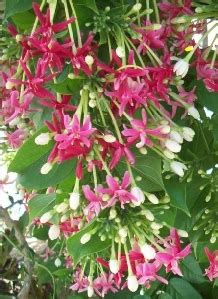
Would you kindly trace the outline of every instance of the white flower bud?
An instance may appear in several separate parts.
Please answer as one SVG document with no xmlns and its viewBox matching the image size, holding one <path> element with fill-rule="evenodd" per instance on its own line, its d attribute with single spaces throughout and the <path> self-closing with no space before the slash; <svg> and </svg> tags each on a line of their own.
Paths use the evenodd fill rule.
<svg viewBox="0 0 218 299">
<path fill-rule="evenodd" d="M 90 233 L 86 233 L 81 237 L 80 242 L 81 244 L 85 244 L 90 241 L 91 237 L 91 234 Z"/>
<path fill-rule="evenodd" d="M 64 213 L 68 208 L 68 204 L 66 202 L 62 202 L 64 203 L 59 204 L 56 208 L 57 213 Z"/>
<path fill-rule="evenodd" d="M 110 270 L 113 274 L 117 274 L 119 271 L 119 264 L 118 260 L 114 259 L 111 259 L 109 262 L 109 266 Z"/>
<path fill-rule="evenodd" d="M 122 238 L 126 238 L 128 234 L 128 231 L 126 227 L 122 227 L 124 228 L 120 228 L 118 232 L 119 236 Z"/>
<path fill-rule="evenodd" d="M 115 208 L 111 208 L 110 210 L 109 219 L 111 220 L 116 218 L 117 214 L 116 209 Z"/>
<path fill-rule="evenodd" d="M 145 245 L 140 246 L 141 251 L 144 256 L 147 260 L 151 260 L 155 258 L 156 254 L 155 249 L 151 246 L 147 244 L 143 244 Z"/>
<path fill-rule="evenodd" d="M 95 108 L 97 103 L 96 104 L 96 100 L 92 99 L 89 101 L 89 107 L 91 108 Z"/>
<path fill-rule="evenodd" d="M 175 141 L 170 139 L 167 139 L 165 142 L 165 147 L 169 150 L 175 153 L 177 153 L 181 151 L 181 145 Z"/>
<path fill-rule="evenodd" d="M 182 143 L 183 141 L 183 137 L 176 131 L 172 130 L 170 133 L 170 139 L 171 139 L 177 142 L 178 143 Z"/>
<path fill-rule="evenodd" d="M 46 163 L 42 166 L 40 171 L 42 175 L 43 174 L 48 174 L 51 170 L 53 166 L 51 163 L 48 162 Z"/>
<path fill-rule="evenodd" d="M 127 279 L 127 283 L 128 289 L 132 292 L 136 292 L 138 288 L 138 281 L 136 276 L 134 275 L 129 275 Z"/>
<path fill-rule="evenodd" d="M 188 127 L 183 127 L 182 132 L 183 137 L 186 141 L 191 142 L 193 139 L 195 135 L 195 134 L 194 130 Z"/>
<path fill-rule="evenodd" d="M 105 141 L 108 143 L 112 143 L 116 141 L 116 137 L 110 134 L 106 134 L 106 136 L 105 134 L 103 138 L 104 140 Z"/>
<path fill-rule="evenodd" d="M 158 204 L 159 203 L 159 199 L 153 194 L 147 194 L 147 197 L 149 201 L 153 204 Z"/>
<path fill-rule="evenodd" d="M 60 234 L 60 230 L 59 225 L 58 225 L 52 224 L 54 225 L 51 225 L 48 232 L 48 237 L 49 235 L 50 240 L 54 240 L 58 238 Z"/>
<path fill-rule="evenodd" d="M 49 212 L 44 213 L 40 218 L 40 222 L 43 224 L 46 223 L 52 218 L 53 214 L 50 210 Z"/>
<path fill-rule="evenodd" d="M 168 125 L 162 125 L 160 130 L 162 134 L 169 134 L 171 129 L 172 128 Z"/>
<path fill-rule="evenodd" d="M 154 221 L 154 216 L 152 212 L 148 210 L 146 210 L 145 209 L 144 214 L 147 220 L 152 221 Z"/>
<path fill-rule="evenodd" d="M 171 170 L 176 174 L 181 177 L 185 176 L 184 175 L 184 170 L 187 170 L 186 164 L 185 166 L 183 163 L 176 161 L 172 161 L 170 165 Z"/>
<path fill-rule="evenodd" d="M 133 6 L 132 10 L 135 12 L 137 12 L 141 10 L 142 6 L 142 4 L 141 3 L 137 3 Z"/>
<path fill-rule="evenodd" d="M 71 193 L 69 201 L 70 208 L 73 210 L 75 210 L 79 207 L 80 201 L 80 194 L 76 192 L 72 192 L 74 193 Z"/>
<path fill-rule="evenodd" d="M 146 155 L 147 153 L 147 149 L 145 147 L 141 147 L 140 149 L 139 147 L 139 151 L 142 155 Z"/>
<path fill-rule="evenodd" d="M 159 223 L 153 222 L 151 224 L 151 228 L 154 230 L 158 230 L 163 227 L 163 225 Z"/>
<path fill-rule="evenodd" d="M 180 237 L 188 238 L 188 236 L 189 236 L 187 231 L 179 229 L 180 230 L 177 230 Z"/>
<path fill-rule="evenodd" d="M 193 106 L 189 107 L 187 110 L 189 115 L 198 120 L 200 119 L 200 115 L 197 109 Z"/>
<path fill-rule="evenodd" d="M 9 90 L 10 90 L 14 87 L 14 83 L 13 83 L 9 81 L 7 81 L 5 85 L 5 88 Z"/>
<path fill-rule="evenodd" d="M 38 145 L 47 145 L 51 139 L 50 134 L 48 133 L 42 133 L 35 138 L 35 143 Z"/>
<path fill-rule="evenodd" d="M 69 217 L 69 216 L 65 214 L 65 215 L 62 216 L 60 220 L 61 223 L 65 222 Z"/>
<path fill-rule="evenodd" d="M 54 263 L 56 267 L 60 267 L 61 265 L 61 260 L 58 258 L 56 258 L 54 262 Z"/>
<path fill-rule="evenodd" d="M 92 66 L 94 62 L 94 58 L 90 55 L 88 55 L 85 57 L 85 61 L 88 66 Z"/>
<path fill-rule="evenodd" d="M 94 290 L 92 286 L 90 284 L 87 289 L 87 293 L 89 299 L 90 298 L 94 295 Z"/>
<path fill-rule="evenodd" d="M 125 52 L 124 48 L 119 46 L 119 47 L 116 48 L 116 53 L 118 57 L 123 58 L 125 57 Z"/>
<path fill-rule="evenodd" d="M 165 156 L 169 159 L 174 159 L 175 158 L 175 154 L 172 152 L 168 150 L 164 150 L 163 152 Z"/>
<path fill-rule="evenodd" d="M 133 203 L 135 206 L 139 206 L 142 203 L 144 202 L 145 198 L 143 191 L 138 187 L 136 186 L 131 188 L 131 193 L 136 199 L 136 201 L 135 199 Z"/>
<path fill-rule="evenodd" d="M 178 60 L 174 66 L 173 70 L 176 74 L 177 76 L 181 76 L 182 78 L 185 77 L 188 72 L 189 67 L 189 63 L 185 60 L 184 59 L 180 59 L 179 62 Z"/>
</svg>

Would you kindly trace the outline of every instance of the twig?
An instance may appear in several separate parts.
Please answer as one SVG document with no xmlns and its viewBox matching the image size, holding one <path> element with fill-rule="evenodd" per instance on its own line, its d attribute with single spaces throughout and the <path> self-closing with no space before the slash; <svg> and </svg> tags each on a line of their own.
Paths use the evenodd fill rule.
<svg viewBox="0 0 218 299">
<path fill-rule="evenodd" d="M 13 228 L 15 231 L 15 236 L 17 240 L 21 247 L 21 250 L 24 256 L 24 263 L 26 270 L 26 275 L 24 279 L 23 286 L 19 293 L 17 298 L 20 299 L 28 299 L 32 283 L 33 265 L 33 264 L 29 258 L 29 247 L 27 242 L 23 234 L 15 221 L 12 220 L 9 215 L 7 210 L 0 207 L 0 217 L 2 217 L 4 221 L 9 228 Z"/>
</svg>

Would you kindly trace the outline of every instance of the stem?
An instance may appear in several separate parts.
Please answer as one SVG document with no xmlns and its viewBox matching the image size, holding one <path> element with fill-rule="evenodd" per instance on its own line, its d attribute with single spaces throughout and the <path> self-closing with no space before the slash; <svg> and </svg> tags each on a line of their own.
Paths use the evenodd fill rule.
<svg viewBox="0 0 218 299">
<path fill-rule="evenodd" d="M 73 32 L 71 24 L 68 24 L 68 28 L 72 44 L 72 50 L 74 55 L 76 54 L 77 50 L 75 46 L 74 35 L 73 37 Z M 66 18 L 68 20 L 70 19 L 69 12 L 66 0 L 62 0 L 62 2 L 64 6 Z"/>
<path fill-rule="evenodd" d="M 97 155 L 100 161 L 101 161 L 104 168 L 104 169 L 108 175 L 112 176 L 110 171 L 107 165 L 103 159 L 98 149 L 97 148 L 93 149 L 95 150 L 95 152 Z"/>
<path fill-rule="evenodd" d="M 69 0 L 70 5 L 74 16 L 75 18 L 75 24 L 77 33 L 78 43 L 78 44 L 81 49 L 82 45 L 82 41 L 80 31 L 78 20 L 76 14 L 75 7 L 74 9 L 73 1 L 71 0 Z"/>
<path fill-rule="evenodd" d="M 159 12 L 157 5 L 157 1 L 155 0 L 153 0 L 153 4 L 156 18 L 157 23 L 160 23 L 160 19 Z"/>
</svg>

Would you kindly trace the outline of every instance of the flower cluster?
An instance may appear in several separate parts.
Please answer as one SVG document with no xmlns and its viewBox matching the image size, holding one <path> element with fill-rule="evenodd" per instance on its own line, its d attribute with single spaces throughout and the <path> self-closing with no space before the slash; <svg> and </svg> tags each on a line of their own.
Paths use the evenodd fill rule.
<svg viewBox="0 0 218 299">
<path fill-rule="evenodd" d="M 35 133 L 33 143 L 36 148 L 35 152 L 45 150 L 43 161 L 35 171 L 46 180 L 55 177 L 57 168 L 74 162 L 74 167 L 65 185 L 56 178 L 57 184 L 52 182 L 44 188 L 37 188 L 47 194 L 53 193 L 57 196 L 55 204 L 41 210 L 33 225 L 47 227 L 49 239 L 53 241 L 61 238 L 69 240 L 79 234 L 81 248 L 87 247 L 96 235 L 103 250 L 90 251 L 87 257 L 81 254 L 80 258 L 76 263 L 74 254 L 69 259 L 68 266 L 79 264 L 73 276 L 72 290 L 80 292 L 86 291 L 91 298 L 94 293 L 103 297 L 109 292 L 115 292 L 126 287 L 134 293 L 139 286 L 143 289 L 149 288 L 151 283 L 156 280 L 167 285 L 167 279 L 159 274 L 160 269 L 182 276 L 179 261 L 191 253 L 191 244 L 182 246 L 179 236 L 188 237 L 187 233 L 173 228 L 168 237 L 161 237 L 160 229 L 169 227 L 160 217 L 171 205 L 161 177 L 155 173 L 154 164 L 158 164 L 158 169 L 169 177 L 177 176 L 182 179 L 191 167 L 179 155 L 183 146 L 195 138 L 195 131 L 184 123 L 184 118 L 190 119 L 190 123 L 199 121 L 201 117 L 195 106 L 195 88 L 188 88 L 184 81 L 190 66 L 196 66 L 196 77 L 202 80 L 209 91 L 218 92 L 216 56 L 209 58 L 209 50 L 203 51 L 199 46 L 209 33 L 204 31 L 204 22 L 195 20 L 194 10 L 189 0 L 168 2 L 164 1 L 158 5 L 153 1 L 154 10 L 138 2 L 132 7 L 124 7 L 122 11 L 114 10 L 107 6 L 86 25 L 86 31 L 81 32 L 73 1 L 63 0 L 59 3 L 65 17 L 61 22 L 56 22 L 54 10 L 56 6 L 49 0 L 49 5 L 33 3 L 36 20 L 31 31 L 20 34 L 13 25 L 8 25 L 8 30 L 15 39 L 21 50 L 21 55 L 8 72 L 3 72 L 2 96 L 0 100 L 0 112 L 2 122 L 8 129 L 4 138 L 13 149 L 19 148 L 26 139 Z M 211 264 L 206 272 L 210 280 L 217 277 L 216 256 L 205 250 Z M 43 118 L 43 131 L 35 132 L 41 126 L 34 116 L 38 112 Z M 203 35 L 197 44 L 192 37 L 197 33 Z M 147 162 L 142 165 L 144 158 Z M 56 260 L 57 266 L 61 262 Z"/>
</svg>

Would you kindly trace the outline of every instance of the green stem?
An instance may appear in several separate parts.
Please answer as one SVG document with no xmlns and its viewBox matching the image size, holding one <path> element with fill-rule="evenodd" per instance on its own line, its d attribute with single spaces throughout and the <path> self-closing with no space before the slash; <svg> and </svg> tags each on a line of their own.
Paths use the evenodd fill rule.
<svg viewBox="0 0 218 299">
<path fill-rule="evenodd" d="M 73 32 L 71 24 L 68 24 L 68 29 L 70 36 L 72 44 L 72 48 L 73 54 L 76 54 L 77 50 L 75 44 Z M 70 19 L 69 12 L 66 0 L 62 0 L 62 2 L 64 6 L 66 18 L 68 20 Z"/>
<path fill-rule="evenodd" d="M 156 18 L 157 23 L 160 23 L 160 19 L 159 12 L 157 5 L 157 1 L 155 0 L 153 0 L 153 4 Z"/>
<path fill-rule="evenodd" d="M 105 98 L 105 104 L 107 109 L 110 116 L 116 132 L 118 137 L 119 142 L 122 144 L 123 144 L 123 142 L 121 134 L 116 120 Z"/>
<path fill-rule="evenodd" d="M 75 24 L 77 33 L 78 43 L 78 44 L 81 49 L 82 45 L 82 41 L 80 31 L 79 25 L 75 9 L 73 3 L 73 1 L 71 0 L 69 0 L 70 5 L 74 16 L 75 18 Z"/>
</svg>

